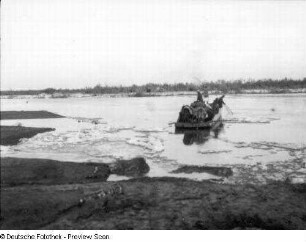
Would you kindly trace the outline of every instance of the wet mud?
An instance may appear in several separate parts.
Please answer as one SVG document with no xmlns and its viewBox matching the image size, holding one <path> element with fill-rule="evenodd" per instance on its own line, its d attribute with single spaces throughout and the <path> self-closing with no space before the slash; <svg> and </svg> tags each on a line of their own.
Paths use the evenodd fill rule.
<svg viewBox="0 0 306 242">
<path fill-rule="evenodd" d="M 218 184 L 206 181 L 199 182 L 185 179 L 166 178 L 141 178 L 116 182 L 104 182 L 81 184 L 17 186 L 1 188 L 1 229 L 8 229 L 306 229 L 306 189 L 305 184 L 297 185 L 282 183 L 277 183 L 259 186 L 249 185 L 240 185 Z"/>
<path fill-rule="evenodd" d="M 111 173 L 108 165 L 97 163 L 85 163 L 63 162 L 45 159 L 24 159 L 18 158 L 6 157 L 1 159 L 1 185 L 4 187 L 27 185 L 52 185 L 61 184 L 82 183 L 106 181 L 110 174 Z"/>
<path fill-rule="evenodd" d="M 16 119 L 40 119 L 57 118 L 63 118 L 63 116 L 53 113 L 46 111 L 1 111 L 1 120 Z"/>
</svg>

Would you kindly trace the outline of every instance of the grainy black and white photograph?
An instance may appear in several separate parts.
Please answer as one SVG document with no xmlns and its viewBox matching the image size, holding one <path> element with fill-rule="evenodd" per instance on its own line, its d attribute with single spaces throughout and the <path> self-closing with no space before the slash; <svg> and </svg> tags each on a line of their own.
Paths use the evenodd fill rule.
<svg viewBox="0 0 306 242">
<path fill-rule="evenodd" d="M 224 0 L 34 0 L 1 0 L 1 207 L 0 228 L 6 230 L 306 230 L 306 1 L 292 0 Z"/>
</svg>

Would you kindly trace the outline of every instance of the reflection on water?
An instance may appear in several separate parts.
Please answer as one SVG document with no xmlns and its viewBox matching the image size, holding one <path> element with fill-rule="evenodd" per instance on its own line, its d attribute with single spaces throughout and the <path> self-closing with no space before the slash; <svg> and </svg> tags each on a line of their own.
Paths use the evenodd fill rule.
<svg viewBox="0 0 306 242">
<path fill-rule="evenodd" d="M 177 134 L 184 134 L 183 141 L 184 145 L 189 145 L 196 144 L 198 145 L 206 143 L 210 138 L 218 138 L 219 134 L 223 131 L 224 131 L 224 126 L 222 123 L 219 127 L 212 129 L 191 130 L 189 129 L 176 129 L 175 132 Z"/>
</svg>

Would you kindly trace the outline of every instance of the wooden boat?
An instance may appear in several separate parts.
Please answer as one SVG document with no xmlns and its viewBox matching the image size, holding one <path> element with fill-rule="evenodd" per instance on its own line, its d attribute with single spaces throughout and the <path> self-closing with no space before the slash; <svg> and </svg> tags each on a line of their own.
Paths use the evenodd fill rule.
<svg viewBox="0 0 306 242">
<path fill-rule="evenodd" d="M 223 101 L 224 95 L 219 98 L 216 98 L 212 103 L 208 105 L 203 102 L 196 101 L 189 106 L 187 105 L 183 106 L 181 110 L 177 121 L 175 124 L 175 129 L 214 129 L 218 127 L 222 124 L 222 110 L 224 102 Z"/>
<path fill-rule="evenodd" d="M 217 114 L 213 119 L 214 120 L 199 122 L 195 123 L 183 122 L 176 122 L 175 125 L 176 128 L 187 129 L 202 129 L 211 128 L 215 128 L 219 127 L 222 123 L 222 119 L 221 110 L 220 108 L 220 113 Z"/>
</svg>

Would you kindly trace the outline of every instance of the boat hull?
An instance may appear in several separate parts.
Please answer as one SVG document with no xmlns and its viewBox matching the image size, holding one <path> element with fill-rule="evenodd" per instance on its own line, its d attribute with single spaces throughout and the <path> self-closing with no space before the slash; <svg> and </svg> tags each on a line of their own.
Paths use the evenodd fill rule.
<svg viewBox="0 0 306 242">
<path fill-rule="evenodd" d="M 213 129 L 219 127 L 222 123 L 222 114 L 221 116 L 222 110 L 220 109 L 219 111 L 214 117 L 211 121 L 194 123 L 176 122 L 175 124 L 175 128 L 178 129 Z"/>
</svg>

